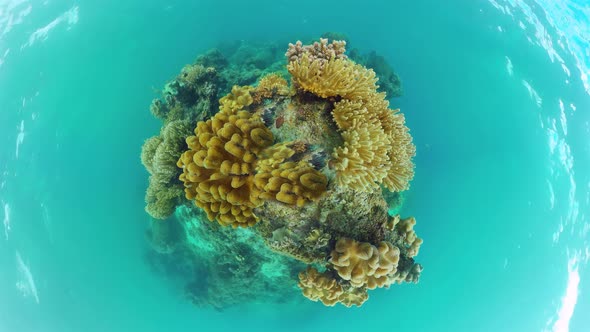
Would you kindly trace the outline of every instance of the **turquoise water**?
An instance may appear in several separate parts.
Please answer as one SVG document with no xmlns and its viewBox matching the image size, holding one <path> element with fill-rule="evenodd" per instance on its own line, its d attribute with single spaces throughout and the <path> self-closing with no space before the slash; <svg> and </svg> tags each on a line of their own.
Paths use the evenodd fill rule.
<svg viewBox="0 0 590 332">
<path fill-rule="evenodd" d="M 0 331 L 181 331 L 198 329 L 256 331 L 385 330 L 402 331 L 590 331 L 590 235 L 590 47 L 590 7 L 586 1 L 515 0 L 465 1 L 324 1 L 297 1 L 218 2 L 212 1 L 0 1 L 0 219 Z M 418 284 L 406 284 L 372 291 L 370 300 L 359 308 L 327 307 L 308 301 L 280 304 L 250 303 L 220 311 L 196 307 L 184 298 L 174 283 L 151 270 L 144 258 L 147 247 L 145 232 L 150 220 L 143 207 L 148 175 L 138 158 L 143 140 L 157 133 L 161 124 L 149 113 L 149 105 L 159 89 L 197 55 L 225 40 L 291 41 L 329 31 L 346 32 L 355 47 L 383 54 L 403 80 L 404 95 L 391 101 L 404 112 L 417 148 L 416 173 L 402 211 L 417 218 L 416 230 L 425 241 L 417 260 L 425 267 Z"/>
</svg>

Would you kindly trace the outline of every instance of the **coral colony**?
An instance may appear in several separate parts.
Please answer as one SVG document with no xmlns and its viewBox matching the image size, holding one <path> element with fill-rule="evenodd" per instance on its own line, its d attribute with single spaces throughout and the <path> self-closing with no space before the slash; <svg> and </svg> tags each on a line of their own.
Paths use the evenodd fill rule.
<svg viewBox="0 0 590 332">
<path fill-rule="evenodd" d="M 403 114 L 389 108 L 386 92 L 379 92 L 377 73 L 345 55 L 346 42 L 321 40 L 310 45 L 290 44 L 286 53 L 287 66 L 268 73 L 261 67 L 247 85 L 233 85 L 231 91 L 215 102 L 223 86 L 240 81 L 236 72 L 217 50 L 198 59 L 196 64 L 185 67 L 177 79 L 165 86 L 163 98 L 155 100 L 151 107 L 152 113 L 164 121 L 160 135 L 147 139 L 142 150 L 142 161 L 150 174 L 146 211 L 156 219 L 151 223 L 150 238 L 161 253 L 172 253 L 182 241 L 191 244 L 195 256 L 206 245 L 196 243 L 196 229 L 204 230 L 191 219 L 204 211 L 202 216 L 220 225 L 207 228 L 209 234 L 218 232 L 225 241 L 239 241 L 235 245 L 244 246 L 243 236 L 253 239 L 250 243 L 263 251 L 243 248 L 231 255 L 236 257 L 231 272 L 246 266 L 251 275 L 264 274 L 264 266 L 250 260 L 266 260 L 284 268 L 281 281 L 287 286 L 292 279 L 306 298 L 331 306 L 337 304 L 361 306 L 368 298 L 368 290 L 404 282 L 418 282 L 422 266 L 414 261 L 422 242 L 413 230 L 415 219 L 388 215 L 392 207 L 384 197 L 406 190 L 414 174 L 412 159 L 416 153 Z M 196 302 L 202 302 L 204 294 L 219 307 L 232 300 L 226 298 L 212 300 L 210 294 L 218 273 L 209 276 L 210 286 L 186 285 L 189 296 Z M 398 86 L 388 88 L 399 92 L 399 79 L 389 68 L 385 74 Z M 247 227 L 247 235 L 233 236 L 227 232 L 240 232 Z M 169 218 L 176 210 L 177 225 Z"/>
</svg>

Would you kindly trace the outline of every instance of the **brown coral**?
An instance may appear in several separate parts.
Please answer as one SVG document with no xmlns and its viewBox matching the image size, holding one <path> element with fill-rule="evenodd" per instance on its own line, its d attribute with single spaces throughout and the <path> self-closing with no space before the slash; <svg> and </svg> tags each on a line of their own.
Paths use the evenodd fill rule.
<svg viewBox="0 0 590 332">
<path fill-rule="evenodd" d="M 349 288 L 344 290 L 343 294 L 341 294 L 338 301 L 347 307 L 350 307 L 354 305 L 360 307 L 364 302 L 368 300 L 368 296 L 367 289 L 364 287 L 359 288 L 353 287 L 347 287 Z"/>
<path fill-rule="evenodd" d="M 400 221 L 395 225 L 395 229 L 400 237 L 403 241 L 403 244 L 407 247 L 406 252 L 407 256 L 411 258 L 418 255 L 420 247 L 423 242 L 421 238 L 417 237 L 416 233 L 413 228 L 416 223 L 415 217 L 410 217 Z"/>
<path fill-rule="evenodd" d="M 373 71 L 344 57 L 332 56 L 328 58 L 319 56 L 325 49 L 325 42 L 321 42 L 324 47 L 303 47 L 299 44 L 291 46 L 287 55 L 290 60 L 288 68 L 295 84 L 299 89 L 310 92 L 323 98 L 338 97 L 343 98 L 334 104 L 333 118 L 341 132 L 345 144 L 335 149 L 333 154 L 338 184 L 358 190 L 367 191 L 377 189 L 380 184 L 393 191 L 401 191 L 407 189 L 412 178 L 414 165 L 411 160 L 415 154 L 415 147 L 402 114 L 389 109 L 389 104 L 385 99 L 385 94 L 377 92 L 377 77 Z"/>
<path fill-rule="evenodd" d="M 341 134 L 344 141 L 344 146 L 336 147 L 332 155 L 334 159 L 333 167 L 337 172 L 337 184 L 366 192 L 379 188 L 379 184 L 386 175 L 391 166 L 390 160 L 387 157 L 387 152 L 391 145 L 389 138 L 377 124 L 369 122 L 361 122 L 354 118 L 352 126 Z"/>
<path fill-rule="evenodd" d="M 352 100 L 359 99 L 366 99 L 368 95 L 374 92 L 377 88 L 376 83 L 378 79 L 373 71 L 348 59 L 336 58 L 332 58 L 327 61 L 314 61 L 308 53 L 304 53 L 300 59 L 289 62 L 288 66 L 288 70 L 297 86 L 303 90 L 307 91 L 324 98 L 339 96 L 343 98 Z"/>
<path fill-rule="evenodd" d="M 336 103 L 332 113 L 334 121 L 342 132 L 344 146 L 336 148 L 333 154 L 338 177 L 338 184 L 349 186 L 354 189 L 366 191 L 377 188 L 381 182 L 387 188 L 393 191 L 401 191 L 407 189 L 409 182 L 413 176 L 413 164 L 411 160 L 415 153 L 415 148 L 408 130 L 404 123 L 403 114 L 388 109 L 388 104 L 382 93 L 374 93 L 368 97 L 366 101 L 356 100 L 342 100 Z"/>
<path fill-rule="evenodd" d="M 334 306 L 339 300 L 339 298 L 344 292 L 341 285 L 333 278 L 329 277 L 326 273 L 319 273 L 314 267 L 309 267 L 304 271 L 299 274 L 299 281 L 298 285 L 302 290 L 304 296 L 313 301 L 320 301 L 327 306 Z"/>
<path fill-rule="evenodd" d="M 369 289 L 373 289 L 379 287 L 383 287 L 387 282 L 387 275 L 395 273 L 398 263 L 400 254 L 399 249 L 388 242 L 383 241 L 376 247 L 368 243 L 361 243 L 349 238 L 342 238 L 337 241 L 335 248 L 332 252 L 329 262 L 333 264 L 334 268 L 342 279 L 349 281 L 352 286 L 357 287 L 361 287 L 365 286 Z"/>
<path fill-rule="evenodd" d="M 414 175 L 414 165 L 412 160 L 416 152 L 409 130 L 405 125 L 405 120 L 404 115 L 397 110 L 395 111 L 386 110 L 385 117 L 387 117 L 392 125 L 390 130 L 384 126 L 386 133 L 394 143 L 388 153 L 389 158 L 392 162 L 391 167 L 383 181 L 384 186 L 392 191 L 402 191 L 409 188 L 409 183 L 412 179 Z"/>
<path fill-rule="evenodd" d="M 261 78 L 258 85 L 253 92 L 253 99 L 255 103 L 259 103 L 265 98 L 272 98 L 275 96 L 288 96 L 290 92 L 289 86 L 287 82 L 280 74 L 276 73 L 271 73 Z"/>
<path fill-rule="evenodd" d="M 260 197 L 266 200 L 276 200 L 286 204 L 294 205 L 301 207 L 307 202 L 318 199 L 326 190 L 327 186 L 327 179 L 325 175 L 318 171 L 311 165 L 307 162 L 301 160 L 296 162 L 292 161 L 284 161 L 292 157 L 302 149 L 305 149 L 298 142 L 293 143 L 287 143 L 277 144 L 263 152 L 264 158 L 259 161 L 257 165 L 257 171 L 254 182 L 256 186 L 261 192 Z"/>
<path fill-rule="evenodd" d="M 219 100 L 220 106 L 220 111 L 230 114 L 234 111 L 240 110 L 252 104 L 253 102 L 253 98 L 251 94 L 254 88 L 247 86 L 233 86 L 231 93 L 223 97 Z"/>
<path fill-rule="evenodd" d="M 347 307 L 356 306 L 361 306 L 368 298 L 367 290 L 364 286 L 359 288 L 353 287 L 344 287 L 328 272 L 319 273 L 314 267 L 309 267 L 299 274 L 299 281 L 298 285 L 302 290 L 304 296 L 313 301 L 320 301 L 327 306 L 333 306 L 337 303 L 341 303 Z"/>
<path fill-rule="evenodd" d="M 249 88 L 233 87 L 232 93 L 220 100 L 220 111 L 211 119 L 204 122 L 199 122 L 195 130 L 195 136 L 190 136 L 186 139 L 189 149 L 179 159 L 178 164 L 183 170 L 180 180 L 184 182 L 186 197 L 195 200 L 196 205 L 204 209 L 210 221 L 217 220 L 220 224 L 245 227 L 254 225 L 258 218 L 253 214 L 252 209 L 262 204 L 259 191 L 253 184 L 255 162 L 259 153 L 266 147 L 272 144 L 273 136 L 269 129 L 265 127 L 260 118 L 240 109 L 252 103 L 252 98 L 249 93 Z"/>
</svg>

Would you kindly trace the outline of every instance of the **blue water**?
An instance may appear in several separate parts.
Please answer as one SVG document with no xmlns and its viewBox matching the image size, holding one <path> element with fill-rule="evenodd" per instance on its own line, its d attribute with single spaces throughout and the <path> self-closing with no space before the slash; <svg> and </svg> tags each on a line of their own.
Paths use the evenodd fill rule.
<svg viewBox="0 0 590 332">
<path fill-rule="evenodd" d="M 586 0 L 368 1 L 253 1 L 54 1 L 0 0 L 0 173 L 0 331 L 189 331 L 194 329 L 256 331 L 390 330 L 395 331 L 590 331 L 590 325 L 590 98 L 590 5 Z M 416 175 L 406 195 L 402 213 L 417 217 L 416 230 L 425 241 L 417 258 L 425 268 L 419 283 L 372 291 L 368 302 L 359 308 L 328 307 L 308 301 L 285 304 L 246 303 L 223 311 L 197 307 L 184 298 L 176 285 L 151 269 L 144 258 L 147 247 L 145 232 L 150 220 L 143 207 L 148 175 L 138 158 L 143 140 L 157 133 L 161 125 L 148 111 L 156 92 L 186 64 L 223 40 L 292 41 L 328 31 L 345 32 L 356 48 L 384 55 L 402 79 L 404 95 L 391 101 L 404 112 L 417 148 Z"/>
</svg>

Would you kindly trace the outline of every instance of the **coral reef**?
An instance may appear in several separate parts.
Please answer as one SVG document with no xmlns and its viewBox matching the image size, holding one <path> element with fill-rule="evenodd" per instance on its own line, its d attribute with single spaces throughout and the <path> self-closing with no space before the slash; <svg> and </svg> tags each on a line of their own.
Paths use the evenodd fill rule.
<svg viewBox="0 0 590 332">
<path fill-rule="evenodd" d="M 415 150 L 403 113 L 390 109 L 377 72 L 346 55 L 346 41 L 325 38 L 308 45 L 299 42 L 290 44 L 286 53 L 287 65 L 278 65 L 279 48 L 275 44 L 232 43 L 221 45 L 198 58 L 195 64 L 187 66 L 174 81 L 166 85 L 163 98 L 152 103 L 152 112 L 164 120 L 163 133 L 146 141 L 142 150 L 142 161 L 151 175 L 147 210 L 154 216 L 165 217 L 174 212 L 185 233 L 179 237 L 173 225 L 153 223 L 149 238 L 160 266 L 162 260 L 177 263 L 178 274 L 185 276 L 185 294 L 196 304 L 219 308 L 245 301 L 247 297 L 276 299 L 267 291 L 289 293 L 298 287 L 306 298 L 328 305 L 361 306 L 368 298 L 368 290 L 404 282 L 417 283 L 423 266 L 415 262 L 422 240 L 415 234 L 415 218 L 400 219 L 397 214 L 403 201 L 400 192 L 407 190 L 414 173 L 413 157 Z M 164 129 L 181 121 L 185 140 L 165 138 Z M 387 67 L 384 59 L 372 55 L 373 64 Z"/>
</svg>

